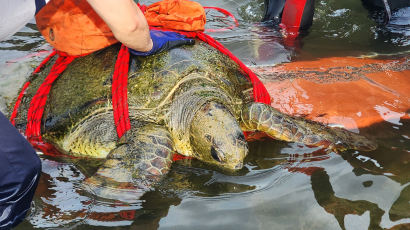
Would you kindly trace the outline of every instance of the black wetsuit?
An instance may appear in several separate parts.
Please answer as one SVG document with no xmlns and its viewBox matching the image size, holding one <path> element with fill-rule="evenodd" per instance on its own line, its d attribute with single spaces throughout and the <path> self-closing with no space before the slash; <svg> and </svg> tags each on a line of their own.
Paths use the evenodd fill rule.
<svg viewBox="0 0 410 230">
<path fill-rule="evenodd" d="M 300 30 L 307 30 L 312 24 L 313 19 L 314 9 L 315 0 L 265 0 L 265 13 L 262 21 L 272 21 L 277 24 L 282 23 L 285 27 L 292 28 L 297 28 Z M 396 9 L 410 6 L 410 0 L 362 0 L 365 7 L 369 10 L 384 10 L 386 14 L 386 22 L 390 21 L 391 15 L 391 11 Z"/>
<path fill-rule="evenodd" d="M 10 229 L 15 226 L 23 220 L 31 204 L 32 199 L 38 183 L 41 171 L 41 162 L 35 151 L 25 138 L 16 130 L 5 116 L 0 111 L 0 229 Z"/>
</svg>

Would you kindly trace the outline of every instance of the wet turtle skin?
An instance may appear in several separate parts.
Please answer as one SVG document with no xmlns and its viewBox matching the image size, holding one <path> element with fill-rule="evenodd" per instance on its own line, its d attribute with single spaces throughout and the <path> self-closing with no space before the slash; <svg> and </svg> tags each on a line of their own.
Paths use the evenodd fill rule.
<svg viewBox="0 0 410 230">
<path fill-rule="evenodd" d="M 88 181 L 95 185 L 118 187 L 133 185 L 143 189 L 168 172 L 174 151 L 230 170 L 241 169 L 248 150 L 243 131 L 262 131 L 274 138 L 334 149 L 356 149 L 371 150 L 376 147 L 372 142 L 363 137 L 345 130 L 326 127 L 317 123 L 284 114 L 267 105 L 252 102 L 252 86 L 235 62 L 203 42 L 197 41 L 195 45 L 182 47 L 148 57 L 139 57 L 131 56 L 128 83 L 128 99 L 131 128 L 123 137 L 118 138 L 114 122 L 111 98 L 111 86 L 114 67 L 120 45 L 115 45 L 89 55 L 75 59 L 54 83 L 47 100 L 41 126 L 43 138 L 54 145 L 64 153 L 75 156 L 106 158 L 106 161 Z M 29 79 L 31 83 L 24 96 L 16 120 L 16 127 L 24 132 L 27 121 L 27 113 L 31 99 L 49 72 L 54 61 L 51 61 L 40 74 Z"/>
</svg>

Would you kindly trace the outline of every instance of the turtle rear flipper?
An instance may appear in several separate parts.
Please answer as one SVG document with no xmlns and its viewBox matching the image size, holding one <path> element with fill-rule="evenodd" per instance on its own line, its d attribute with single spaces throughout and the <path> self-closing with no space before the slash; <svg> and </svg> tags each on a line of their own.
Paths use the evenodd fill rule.
<svg viewBox="0 0 410 230">
<path fill-rule="evenodd" d="M 370 151 L 376 149 L 377 145 L 363 136 L 338 128 L 333 128 L 327 127 L 321 124 L 298 117 L 293 117 L 280 112 L 272 107 L 268 105 L 260 103 L 251 103 L 244 107 L 241 114 L 242 126 L 245 131 L 261 131 L 276 139 L 292 142 L 302 143 L 307 145 L 320 146 L 337 150 L 355 149 L 357 150 Z"/>
<path fill-rule="evenodd" d="M 94 175 L 86 180 L 86 184 L 94 194 L 100 197 L 126 201 L 135 201 L 156 182 L 157 182 L 169 171 L 174 147 L 168 131 L 159 125 L 149 124 L 135 130 L 131 129 L 122 137 L 117 147 L 110 152 L 105 163 L 100 167 Z"/>
</svg>

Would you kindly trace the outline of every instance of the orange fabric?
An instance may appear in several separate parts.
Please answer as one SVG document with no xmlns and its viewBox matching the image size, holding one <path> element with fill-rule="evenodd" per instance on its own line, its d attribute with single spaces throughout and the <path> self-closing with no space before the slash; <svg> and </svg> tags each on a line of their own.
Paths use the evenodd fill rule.
<svg viewBox="0 0 410 230">
<path fill-rule="evenodd" d="M 145 12 L 145 16 L 149 25 L 159 27 L 176 30 L 187 31 L 204 31 L 206 20 L 205 11 L 203 7 L 198 3 L 187 0 L 164 0 L 153 4 L 147 7 Z"/>
<path fill-rule="evenodd" d="M 41 9 L 36 16 L 37 27 L 44 37 L 56 50 L 64 52 L 70 55 L 81 55 L 88 54 L 111 45 L 118 42 L 115 38 L 110 29 L 85 0 L 51 0 L 48 4 Z"/>
<path fill-rule="evenodd" d="M 303 115 L 312 120 L 327 124 L 339 124 L 348 129 L 354 130 L 382 122 L 386 122 L 400 126 L 403 119 L 410 119 L 409 113 L 410 107 L 410 92 L 409 88 L 410 82 L 410 71 L 406 66 L 406 60 L 385 60 L 365 58 L 341 57 L 325 58 L 312 61 L 301 61 L 284 64 L 272 67 L 259 67 L 252 69 L 265 79 L 284 79 L 279 81 L 263 81 L 272 98 L 272 106 L 286 113 L 296 115 Z"/>
</svg>

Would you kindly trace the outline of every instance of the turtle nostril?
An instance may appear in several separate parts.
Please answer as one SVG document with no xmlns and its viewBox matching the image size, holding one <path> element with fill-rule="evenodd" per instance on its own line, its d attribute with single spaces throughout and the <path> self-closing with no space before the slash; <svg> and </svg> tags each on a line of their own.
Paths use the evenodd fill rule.
<svg viewBox="0 0 410 230">
<path fill-rule="evenodd" d="M 239 132 L 238 137 L 237 135 L 238 139 L 239 140 L 246 142 L 246 140 L 243 132 Z"/>
<path fill-rule="evenodd" d="M 236 165 L 235 168 L 236 169 L 241 169 L 243 167 L 243 163 L 240 163 Z"/>
</svg>

